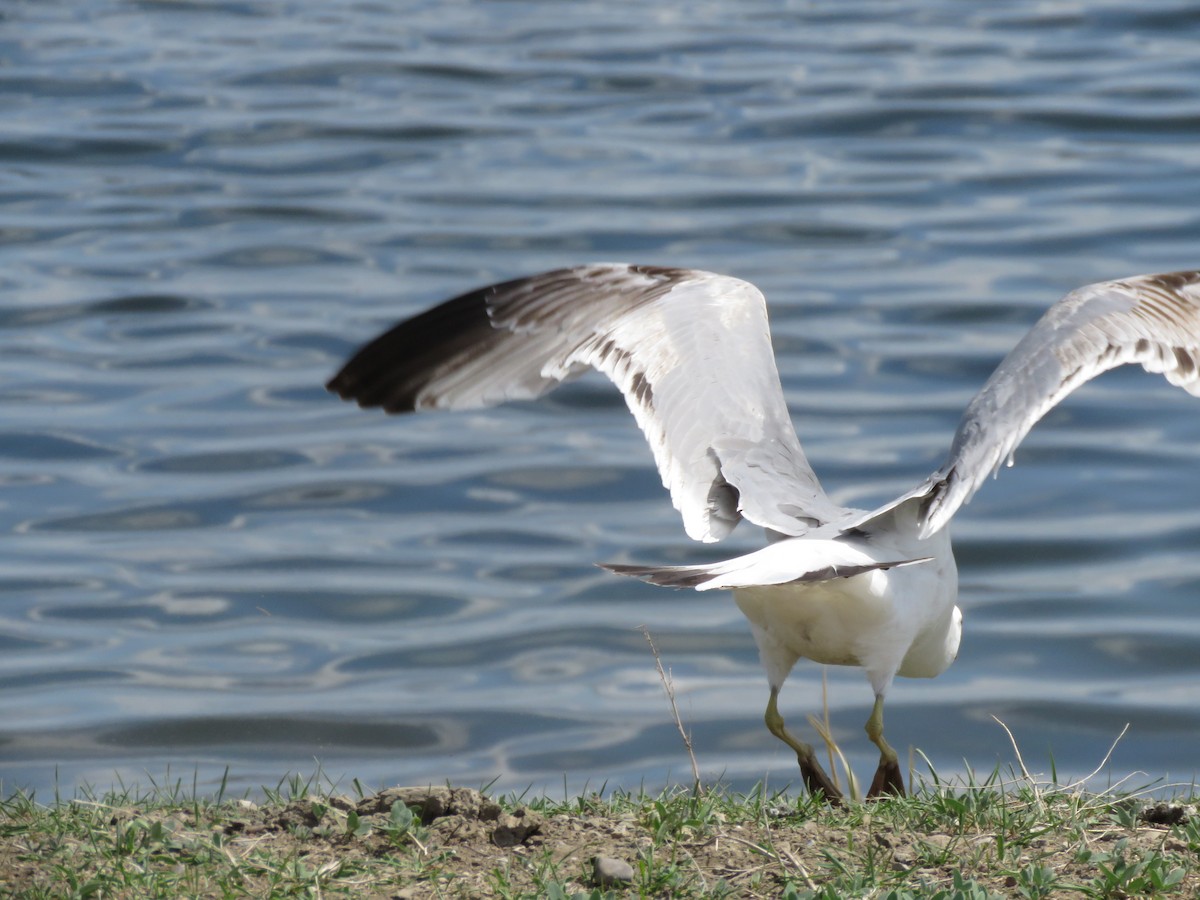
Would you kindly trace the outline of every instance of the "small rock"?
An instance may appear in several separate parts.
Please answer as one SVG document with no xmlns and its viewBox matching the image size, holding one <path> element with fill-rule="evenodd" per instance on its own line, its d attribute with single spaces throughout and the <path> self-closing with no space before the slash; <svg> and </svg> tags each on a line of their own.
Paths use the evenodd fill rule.
<svg viewBox="0 0 1200 900">
<path fill-rule="evenodd" d="M 478 813 L 478 818 L 482 821 L 497 821 L 500 817 L 503 811 L 500 805 L 490 800 L 484 799 L 479 808 Z"/>
<path fill-rule="evenodd" d="M 519 809 L 512 814 L 500 816 L 490 838 L 497 847 L 512 847 L 524 843 L 531 837 L 540 833 L 542 823 L 540 818 L 524 809 Z"/>
<path fill-rule="evenodd" d="M 635 874 L 631 865 L 626 861 L 613 858 L 597 856 L 593 858 L 593 880 L 595 885 L 602 888 L 630 884 L 634 880 Z"/>
<path fill-rule="evenodd" d="M 469 788 L 452 788 L 446 803 L 447 813 L 460 815 L 468 819 L 478 819 L 480 811 L 485 802 L 484 798 L 480 792 Z"/>
</svg>

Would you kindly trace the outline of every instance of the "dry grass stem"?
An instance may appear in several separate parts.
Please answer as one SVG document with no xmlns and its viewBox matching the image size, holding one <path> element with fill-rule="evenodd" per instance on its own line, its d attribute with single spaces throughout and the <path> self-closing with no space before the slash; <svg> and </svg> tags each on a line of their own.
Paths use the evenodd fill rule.
<svg viewBox="0 0 1200 900">
<path fill-rule="evenodd" d="M 648 629 L 642 625 L 641 630 L 648 643 L 655 660 L 657 670 L 667 696 L 674 721 L 684 743 L 692 770 L 694 787 L 697 792 L 703 792 L 701 778 L 690 735 L 685 728 L 678 710 L 670 672 L 663 667 L 659 653 Z"/>
</svg>

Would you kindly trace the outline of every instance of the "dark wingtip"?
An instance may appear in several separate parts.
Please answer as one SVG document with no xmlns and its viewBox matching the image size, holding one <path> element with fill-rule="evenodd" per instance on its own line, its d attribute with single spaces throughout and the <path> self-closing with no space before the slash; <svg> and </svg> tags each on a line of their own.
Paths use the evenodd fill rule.
<svg viewBox="0 0 1200 900">
<path fill-rule="evenodd" d="M 353 388 L 350 380 L 347 376 L 346 369 L 343 367 L 339 372 L 327 381 L 325 385 L 325 389 L 330 392 L 338 395 L 342 400 L 349 400 L 353 399 Z"/>
<path fill-rule="evenodd" d="M 487 312 L 487 298 L 496 287 L 485 287 L 453 298 L 395 325 L 361 347 L 326 384 L 326 389 L 347 401 L 353 401 L 363 408 L 381 407 L 388 413 L 412 412 L 416 409 L 419 395 L 442 367 L 462 353 L 469 352 L 494 333 Z"/>
<path fill-rule="evenodd" d="M 599 563 L 599 567 L 618 575 L 633 577 L 654 585 L 679 589 L 694 588 L 712 579 L 712 574 L 704 567 L 681 566 L 677 567 L 654 567 L 619 564 L 611 564 Z"/>
</svg>

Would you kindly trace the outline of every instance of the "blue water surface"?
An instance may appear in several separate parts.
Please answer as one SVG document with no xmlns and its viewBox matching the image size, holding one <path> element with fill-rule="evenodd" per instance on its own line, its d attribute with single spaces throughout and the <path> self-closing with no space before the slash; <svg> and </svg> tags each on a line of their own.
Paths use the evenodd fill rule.
<svg viewBox="0 0 1200 900">
<path fill-rule="evenodd" d="M 748 628 L 727 596 L 664 591 L 604 574 L 593 561 L 679 562 L 753 550 L 762 538 L 745 526 L 718 550 L 689 543 L 619 395 L 589 378 L 533 405 L 395 420 L 338 402 L 322 385 L 352 349 L 390 322 L 475 285 L 576 262 L 607 260 L 703 267 L 751 279 L 768 295 L 784 388 L 807 453 L 836 500 L 863 507 L 906 490 L 940 463 L 961 410 L 1003 354 L 1054 299 L 1086 281 L 1200 266 L 1200 12 L 1179 0 L 966 4 L 949 0 L 667 2 L 234 0 L 11 2 L 0 14 L 0 786 L 49 792 L 176 778 L 248 789 L 319 768 L 337 784 L 453 783 L 551 791 L 690 782 L 690 768 L 643 633 L 654 636 L 705 779 L 782 787 L 796 780 L 795 759 L 761 727 L 766 688 Z M 898 681 L 887 706 L 891 743 L 923 752 L 942 775 L 1011 765 L 1010 727 L 1031 771 L 1086 775 L 1130 725 L 1097 781 L 1192 782 L 1200 706 L 1200 404 L 1159 379 L 1131 369 L 1108 374 L 1054 411 L 955 523 L 966 631 L 959 662 L 936 681 Z M 862 730 L 872 695 L 858 670 L 825 671 L 833 730 L 861 776 L 875 764 Z M 822 704 L 822 669 L 801 663 L 782 697 L 796 729 Z"/>
</svg>

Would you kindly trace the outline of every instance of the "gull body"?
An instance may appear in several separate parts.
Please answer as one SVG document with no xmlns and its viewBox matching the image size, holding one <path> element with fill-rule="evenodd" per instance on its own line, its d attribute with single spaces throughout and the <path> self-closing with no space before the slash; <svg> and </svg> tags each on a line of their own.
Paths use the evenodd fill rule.
<svg viewBox="0 0 1200 900">
<path fill-rule="evenodd" d="M 809 465 L 790 421 L 772 352 L 764 297 L 753 285 L 735 278 L 694 270 L 610 263 L 561 269 L 473 290 L 405 321 L 363 346 L 327 385 L 341 397 L 390 412 L 474 408 L 536 397 L 589 368 L 601 371 L 619 388 L 650 446 L 657 468 L 690 537 L 705 542 L 721 541 L 743 518 L 764 528 L 769 543 L 758 551 L 710 564 L 690 566 L 605 565 L 609 570 L 667 587 L 731 591 L 751 627 L 770 686 L 765 721 L 770 731 L 795 751 L 806 786 L 836 803 L 841 795 L 818 764 L 812 746 L 789 733 L 776 704 L 784 682 L 798 659 L 863 668 L 876 699 L 865 729 L 880 751 L 880 762 L 867 796 L 904 791 L 897 755 L 883 737 L 883 701 L 895 677 L 935 677 L 956 659 L 962 624 L 948 522 L 1047 411 L 1083 382 L 1120 364 L 1135 363 L 1200 396 L 1200 271 L 1138 276 L 1080 287 L 1052 306 L 1002 362 L 965 410 L 944 464 L 910 491 L 874 511 L 847 509 L 829 499 Z"/>
<path fill-rule="evenodd" d="M 896 535 L 881 535 L 875 540 L 842 541 L 836 551 L 858 550 L 864 566 L 899 558 L 901 552 L 931 554 L 923 564 L 871 569 L 861 574 L 797 584 L 753 585 L 732 588 L 736 604 L 750 622 L 771 685 L 778 690 L 799 658 L 822 664 L 862 667 L 876 695 L 885 694 L 894 676 L 931 678 L 942 673 L 956 658 L 961 631 L 961 613 L 956 609 L 957 571 L 947 534 L 943 532 L 923 542 L 896 540 Z M 790 542 L 805 542 L 833 556 L 819 541 L 794 538 L 770 546 L 782 552 L 791 550 Z"/>
</svg>

